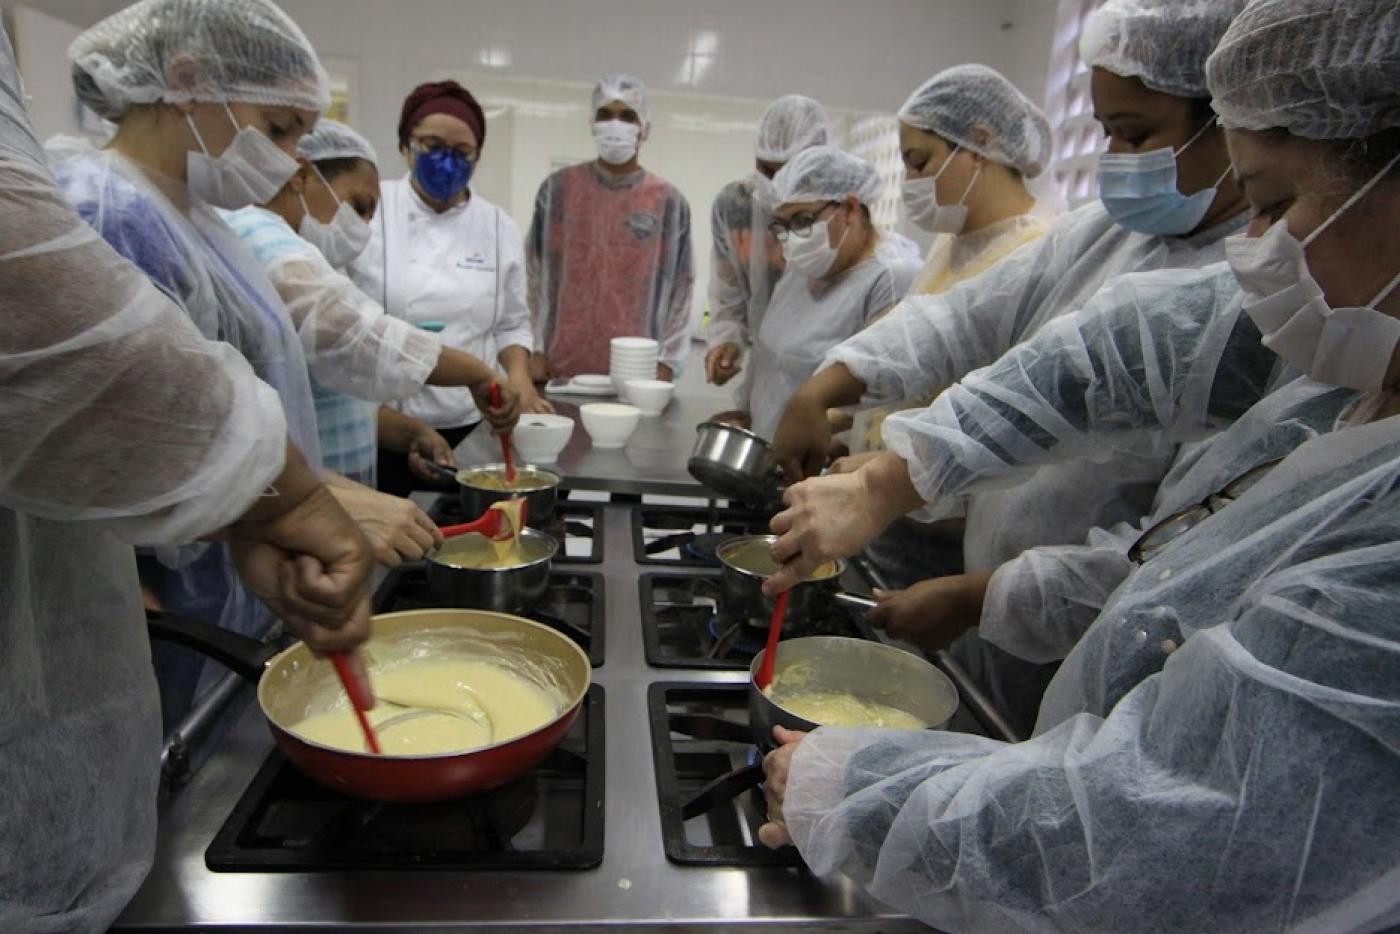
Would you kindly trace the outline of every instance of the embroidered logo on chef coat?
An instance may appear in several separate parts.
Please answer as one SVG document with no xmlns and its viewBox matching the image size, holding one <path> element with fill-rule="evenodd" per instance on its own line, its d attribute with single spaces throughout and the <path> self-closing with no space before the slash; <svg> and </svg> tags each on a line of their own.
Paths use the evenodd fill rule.
<svg viewBox="0 0 1400 934">
<path fill-rule="evenodd" d="M 457 268 L 487 272 L 495 272 L 494 257 L 489 257 L 479 251 L 471 251 L 456 263 Z"/>
<path fill-rule="evenodd" d="M 660 218 L 641 212 L 633 212 L 626 221 L 625 225 L 639 241 L 647 239 L 657 234 L 660 226 Z"/>
</svg>

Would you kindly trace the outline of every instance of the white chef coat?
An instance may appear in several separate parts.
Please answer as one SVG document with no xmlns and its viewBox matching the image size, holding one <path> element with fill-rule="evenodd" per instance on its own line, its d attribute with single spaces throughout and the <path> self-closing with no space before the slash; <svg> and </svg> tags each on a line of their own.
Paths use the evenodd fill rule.
<svg viewBox="0 0 1400 934">
<path fill-rule="evenodd" d="M 527 302 L 523 240 L 516 224 L 504 211 L 474 192 L 465 204 L 438 213 L 421 199 L 406 176 L 381 182 L 381 201 L 370 244 L 348 269 L 357 286 L 382 304 L 389 314 L 417 325 L 440 321 L 442 346 L 460 349 L 494 365 L 499 351 L 515 345 L 529 350 L 533 345 Z M 471 425 L 481 418 L 468 389 L 429 387 L 396 405 L 402 411 L 437 428 Z"/>
</svg>

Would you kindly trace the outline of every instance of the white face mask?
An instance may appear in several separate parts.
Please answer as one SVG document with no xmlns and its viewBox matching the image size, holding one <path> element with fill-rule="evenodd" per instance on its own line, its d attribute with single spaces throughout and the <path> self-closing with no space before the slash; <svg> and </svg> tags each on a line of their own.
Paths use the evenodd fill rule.
<svg viewBox="0 0 1400 934">
<path fill-rule="evenodd" d="M 641 129 L 638 125 L 618 120 L 597 121 L 593 125 L 593 133 L 600 158 L 605 162 L 612 165 L 623 165 L 630 161 L 637 153 Z"/>
<path fill-rule="evenodd" d="M 911 221 L 923 229 L 935 233 L 960 234 L 965 227 L 968 210 L 965 203 L 980 175 L 982 164 L 978 164 L 968 186 L 957 205 L 945 205 L 938 203 L 936 195 L 936 182 L 951 164 L 953 157 L 961 150 L 960 146 L 955 148 L 934 176 L 910 179 L 906 177 L 902 185 L 902 198 Z"/>
<path fill-rule="evenodd" d="M 1305 248 L 1388 173 L 1397 160 L 1392 161 L 1300 243 L 1281 219 L 1260 237 L 1234 236 L 1223 241 L 1227 260 L 1246 295 L 1244 310 L 1262 331 L 1264 345 L 1320 383 L 1366 391 L 1380 390 L 1400 337 L 1400 321 L 1375 309 L 1400 282 L 1399 274 L 1364 307 L 1331 308 L 1306 264 Z"/>
<path fill-rule="evenodd" d="M 333 268 L 342 269 L 362 253 L 372 236 L 371 228 L 358 214 L 349 203 L 342 201 L 326 181 L 314 164 L 313 170 L 339 206 L 330 223 L 322 223 L 311 214 L 304 196 L 300 196 L 304 214 L 298 230 L 299 235 L 318 249 Z"/>
<path fill-rule="evenodd" d="M 820 278 L 828 273 L 835 261 L 841 246 L 849 230 L 849 225 L 836 246 L 830 245 L 829 230 L 830 218 L 814 222 L 807 236 L 800 237 L 790 230 L 782 246 L 783 254 L 787 262 L 809 278 Z"/>
<path fill-rule="evenodd" d="M 231 210 L 268 203 L 296 172 L 298 164 L 294 158 L 277 147 L 265 134 L 250 126 L 240 127 L 225 102 L 225 112 L 237 131 L 231 143 L 219 157 L 211 156 L 189 113 L 184 116 L 202 152 L 187 152 L 188 184 L 194 195 L 213 207 Z"/>
</svg>

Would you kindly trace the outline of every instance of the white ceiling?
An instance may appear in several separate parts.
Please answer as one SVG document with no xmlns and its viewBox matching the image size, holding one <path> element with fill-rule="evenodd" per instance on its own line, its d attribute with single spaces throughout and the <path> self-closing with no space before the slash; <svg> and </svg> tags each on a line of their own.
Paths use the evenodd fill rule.
<svg viewBox="0 0 1400 934">
<path fill-rule="evenodd" d="M 382 92 L 399 96 L 429 72 L 499 70 L 510 75 L 585 81 L 612 70 L 634 71 L 655 87 L 761 99 L 793 91 L 807 93 L 834 107 L 893 110 L 916 84 L 945 66 L 977 60 L 1002 70 L 1035 100 L 1042 96 L 1055 8 L 1055 0 L 704 0 L 330 0 L 282 0 L 283 7 L 300 23 L 323 54 L 341 58 L 398 62 L 393 74 L 374 68 L 364 77 L 395 84 Z M 122 0 L 25 0 L 28 5 L 83 27 L 126 5 Z"/>
</svg>

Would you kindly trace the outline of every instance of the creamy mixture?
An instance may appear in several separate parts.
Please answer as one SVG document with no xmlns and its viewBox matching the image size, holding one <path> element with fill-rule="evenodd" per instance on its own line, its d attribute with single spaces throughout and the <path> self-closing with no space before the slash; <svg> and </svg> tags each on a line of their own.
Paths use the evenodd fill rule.
<svg viewBox="0 0 1400 934">
<path fill-rule="evenodd" d="M 807 720 L 824 726 L 870 727 L 917 730 L 925 729 L 928 725 L 908 712 L 845 692 L 800 690 L 788 693 L 777 690 L 775 685 L 770 687 L 768 695 L 774 702 L 788 711 Z"/>
<path fill-rule="evenodd" d="M 513 533 L 509 538 L 499 541 L 489 540 L 480 535 L 468 534 L 449 539 L 432 556 L 433 561 L 453 567 L 477 569 L 493 569 L 517 567 L 543 558 L 549 554 L 549 544 L 540 538 L 524 538 L 520 537 L 519 508 L 523 501 L 518 500 L 495 505 L 505 510 L 508 506 L 514 514 L 507 517 Z"/>
<path fill-rule="evenodd" d="M 766 577 L 770 576 L 779 570 L 779 565 L 773 560 L 770 550 L 770 545 L 766 540 L 758 539 L 723 552 L 723 556 L 732 566 Z M 805 580 L 812 581 L 830 579 L 838 574 L 838 565 L 832 560 L 819 566 Z"/>
<path fill-rule="evenodd" d="M 379 732 L 382 752 L 395 755 L 427 755 L 467 751 L 527 734 L 551 722 L 559 714 L 560 702 L 551 693 L 503 666 L 483 659 L 461 656 L 405 663 L 391 669 L 371 672 L 377 705 L 367 716 L 376 727 L 394 718 L 403 717 Z M 338 708 L 311 715 L 290 728 L 308 741 L 356 752 L 368 751 L 353 711 L 342 703 Z"/>
<path fill-rule="evenodd" d="M 534 490 L 548 484 L 549 478 L 529 469 L 518 469 L 513 482 L 507 480 L 503 468 L 460 471 L 458 479 L 461 483 L 476 488 L 497 491 L 526 490 Z"/>
</svg>

